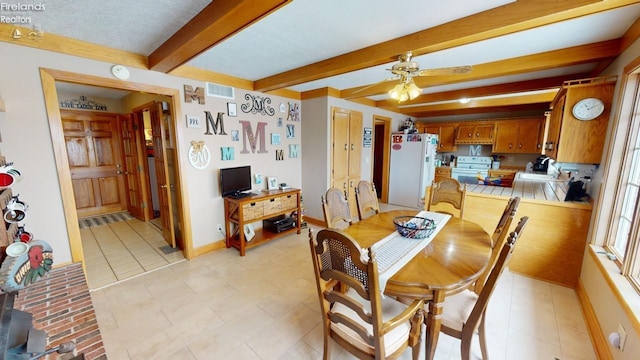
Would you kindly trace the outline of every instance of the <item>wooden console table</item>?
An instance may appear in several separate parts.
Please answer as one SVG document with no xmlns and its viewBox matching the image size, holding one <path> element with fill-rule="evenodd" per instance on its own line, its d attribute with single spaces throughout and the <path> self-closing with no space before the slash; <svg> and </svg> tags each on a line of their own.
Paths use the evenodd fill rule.
<svg viewBox="0 0 640 360">
<path fill-rule="evenodd" d="M 301 195 L 299 189 L 287 189 L 285 190 L 277 190 L 263 191 L 255 195 L 237 199 L 230 197 L 224 197 L 225 224 L 226 244 L 227 248 L 234 246 L 240 251 L 240 255 L 244 256 L 247 249 L 254 247 L 271 240 L 294 232 L 301 233 Z M 294 212 L 296 213 L 295 225 L 291 228 L 276 233 L 263 228 L 255 230 L 255 235 L 249 242 L 245 238 L 244 229 L 245 225 L 281 215 L 288 216 Z"/>
</svg>

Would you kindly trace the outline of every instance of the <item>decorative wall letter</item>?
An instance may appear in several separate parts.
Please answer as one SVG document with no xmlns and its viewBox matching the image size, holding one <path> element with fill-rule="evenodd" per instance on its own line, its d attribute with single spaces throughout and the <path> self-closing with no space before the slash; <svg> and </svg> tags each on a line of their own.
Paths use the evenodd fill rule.
<svg viewBox="0 0 640 360">
<path fill-rule="evenodd" d="M 223 161 L 226 160 L 234 160 L 234 148 L 232 147 L 221 147 L 221 158 Z"/>
<path fill-rule="evenodd" d="M 259 140 L 260 146 L 258 153 L 269 153 L 265 148 L 265 128 L 267 124 L 266 122 L 257 122 L 256 134 L 255 138 L 249 121 L 239 121 L 242 126 L 243 134 L 243 148 L 240 154 L 248 154 L 249 152 L 247 149 L 247 141 L 251 148 L 251 152 L 255 154 L 256 146 L 256 140 Z"/>
<path fill-rule="evenodd" d="M 288 103 L 289 107 L 287 120 L 290 121 L 300 121 L 299 106 L 297 103 Z"/>
<path fill-rule="evenodd" d="M 283 151 L 282 149 L 278 149 L 277 151 L 276 149 L 276 161 L 280 161 L 284 160 L 284 156 Z"/>
<path fill-rule="evenodd" d="M 185 101 L 186 103 L 190 103 L 197 99 L 198 103 L 204 105 L 205 101 L 204 88 L 200 87 L 196 87 L 195 91 L 191 85 L 184 85 L 184 89 Z"/>
<path fill-rule="evenodd" d="M 274 145 L 279 145 L 281 142 L 280 134 L 278 133 L 272 133 L 271 136 L 271 144 Z"/>
<path fill-rule="evenodd" d="M 286 137 L 289 138 L 294 138 L 294 125 L 292 124 L 287 124 L 286 131 Z"/>
<path fill-rule="evenodd" d="M 220 131 L 219 135 L 227 135 L 224 129 L 224 123 L 223 119 L 224 113 L 222 112 L 218 112 L 217 117 L 215 123 L 210 112 L 204 110 L 206 118 L 206 130 L 205 135 L 213 135 L 211 132 L 210 126 L 213 127 L 214 134 L 218 134 L 218 127 Z"/>
<path fill-rule="evenodd" d="M 204 169 L 209 164 L 210 160 L 210 154 L 208 149 L 204 143 L 204 141 L 191 141 L 191 145 L 189 149 L 189 161 L 194 168 L 199 169 Z"/>
<path fill-rule="evenodd" d="M 289 147 L 289 158 L 299 158 L 300 146 L 299 144 L 290 144 Z"/>
<path fill-rule="evenodd" d="M 245 94 L 245 100 L 248 100 L 248 103 L 242 104 L 241 107 L 242 111 L 246 113 L 250 113 L 254 114 L 258 113 L 264 115 L 275 115 L 275 110 L 271 107 L 266 105 L 271 103 L 271 99 L 267 97 L 253 96 L 250 94 Z"/>
</svg>

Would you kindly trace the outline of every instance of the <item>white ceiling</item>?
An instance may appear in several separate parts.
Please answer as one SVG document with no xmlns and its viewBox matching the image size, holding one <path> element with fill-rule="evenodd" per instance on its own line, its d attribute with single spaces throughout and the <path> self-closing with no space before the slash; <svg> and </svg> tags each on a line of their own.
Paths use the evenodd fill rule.
<svg viewBox="0 0 640 360">
<path fill-rule="evenodd" d="M 294 0 L 189 61 L 187 65 L 254 81 L 440 25 L 515 2 L 504 0 L 394 0 Z M 46 10 L 12 13 L 2 12 L 0 15 L 22 14 L 31 18 L 33 24 L 41 27 L 45 34 L 51 33 L 140 54 L 149 55 L 211 2 L 204 0 L 177 1 L 173 0 L 122 0 L 105 2 L 97 0 L 21 0 L 20 4 L 45 4 Z M 471 43 L 414 57 L 422 69 L 466 65 L 475 65 L 620 38 L 640 16 L 640 1 L 623 7 Z M 373 84 L 390 77 L 391 62 L 299 84 L 292 85 L 287 88 L 300 92 L 327 87 L 341 90 Z M 595 62 L 510 75 L 493 77 L 445 85 L 435 85 L 423 90 L 425 94 L 565 75 L 587 73 L 596 66 Z M 388 99 L 387 95 L 383 93 L 367 96 L 372 100 Z M 393 49 L 397 55 L 411 49 Z M 531 2 L 541 2 L 536 0 L 519 0 Z"/>
</svg>

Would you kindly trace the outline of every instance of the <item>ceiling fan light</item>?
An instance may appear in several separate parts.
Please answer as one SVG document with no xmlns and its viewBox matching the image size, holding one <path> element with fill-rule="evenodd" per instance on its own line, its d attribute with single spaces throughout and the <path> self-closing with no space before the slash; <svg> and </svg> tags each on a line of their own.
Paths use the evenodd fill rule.
<svg viewBox="0 0 640 360">
<path fill-rule="evenodd" d="M 401 95 L 403 91 L 403 85 L 401 84 L 396 84 L 388 93 L 388 94 L 391 98 L 395 100 L 399 100 Z"/>
<path fill-rule="evenodd" d="M 415 85 L 415 83 L 411 82 L 408 86 L 407 91 L 408 89 L 408 93 L 409 99 L 413 100 L 414 99 L 420 95 L 421 95 L 422 91 L 420 88 Z"/>
</svg>

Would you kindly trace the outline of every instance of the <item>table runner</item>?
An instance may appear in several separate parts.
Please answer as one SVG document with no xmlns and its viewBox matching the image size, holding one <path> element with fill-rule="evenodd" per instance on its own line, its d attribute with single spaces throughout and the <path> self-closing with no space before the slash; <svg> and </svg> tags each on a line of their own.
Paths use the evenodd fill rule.
<svg viewBox="0 0 640 360">
<path fill-rule="evenodd" d="M 436 226 L 432 234 L 423 239 L 411 239 L 402 236 L 396 231 L 374 244 L 371 248 L 377 262 L 378 267 L 379 283 L 381 292 L 384 292 L 388 279 L 392 276 L 412 259 L 417 254 L 424 249 L 444 226 L 451 217 L 451 215 L 433 212 L 424 211 L 420 211 L 416 216 L 434 220 Z"/>
</svg>

